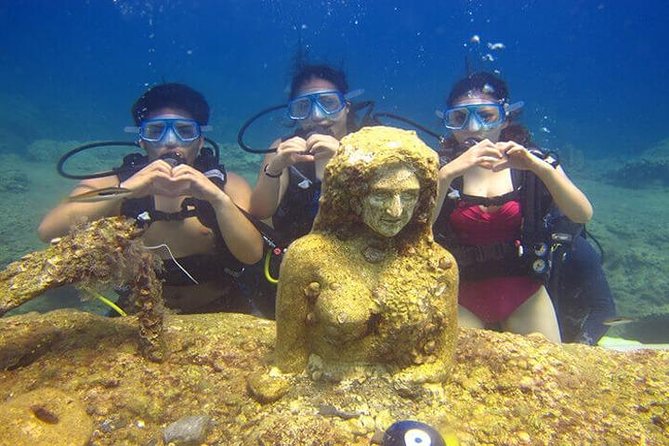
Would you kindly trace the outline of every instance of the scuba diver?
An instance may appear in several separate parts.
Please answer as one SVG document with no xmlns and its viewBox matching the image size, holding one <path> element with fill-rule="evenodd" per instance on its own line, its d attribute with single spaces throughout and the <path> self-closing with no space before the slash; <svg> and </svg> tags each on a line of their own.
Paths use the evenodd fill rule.
<svg viewBox="0 0 669 446">
<path fill-rule="evenodd" d="M 470 178 L 476 173 L 494 175 L 490 167 L 499 161 L 501 152 L 495 143 L 512 141 L 529 148 L 532 153 L 557 166 L 558 162 L 556 154 L 538 150 L 531 141 L 528 129 L 515 122 L 523 103 L 509 104 L 507 86 L 503 80 L 491 73 L 482 72 L 469 75 L 454 86 L 447 102 L 448 109 L 436 112 L 452 134 L 446 137 L 402 116 L 389 113 L 374 113 L 374 119 L 389 118 L 403 122 L 439 141 L 439 151 L 442 167 L 451 161 L 459 161 L 442 171 L 442 179 L 450 183 L 449 187 L 442 188 L 440 198 L 444 203 L 434 227 L 435 239 L 452 251 L 459 260 L 462 269 L 474 277 L 480 272 L 498 270 L 505 273 L 506 265 L 516 265 L 544 283 L 551 298 L 557 316 L 562 342 L 576 342 L 595 345 L 609 328 L 603 322 L 616 315 L 614 300 L 603 270 L 601 256 L 586 238 L 584 225 L 570 220 L 553 201 L 546 187 L 536 175 L 515 169 L 511 169 L 511 186 L 518 191 L 524 221 L 520 237 L 512 244 L 467 245 L 458 240 L 449 220 L 455 208 L 466 208 L 469 201 L 470 214 L 460 219 L 461 226 L 475 224 L 480 217 L 503 218 L 510 205 L 503 203 L 505 198 L 513 198 L 514 193 L 496 200 L 468 196 L 463 189 L 463 177 L 454 177 L 458 170 L 474 162 L 482 163 L 484 167 L 467 169 Z M 468 190 L 470 195 L 499 193 L 480 186 L 488 183 L 475 177 Z M 484 213 L 483 208 L 498 205 L 492 201 L 500 201 L 502 208 L 497 212 Z M 510 146 L 501 144 L 508 152 Z M 476 150 L 467 150 L 478 144 Z M 479 201 L 479 209 L 473 206 Z M 600 249 L 599 243 L 590 236 Z M 507 263 L 501 261 L 508 256 Z M 553 319 L 549 313 L 547 320 Z"/>
<path fill-rule="evenodd" d="M 459 320 L 463 325 L 480 328 L 492 326 L 521 334 L 540 332 L 553 341 L 572 341 L 595 344 L 607 328 L 601 323 L 615 313 L 613 301 L 594 248 L 583 237 L 583 225 L 592 217 L 592 207 L 585 195 L 570 181 L 559 165 L 555 155 L 535 148 L 526 128 L 514 121 L 523 103 L 511 103 L 505 81 L 490 73 L 478 71 L 458 81 L 449 93 L 446 109 L 438 114 L 452 135 L 442 139 L 440 154 L 444 163 L 440 170 L 439 212 L 434 225 L 435 239 L 454 254 L 461 269 Z"/>
<path fill-rule="evenodd" d="M 274 232 L 271 237 L 281 245 L 268 252 L 262 265 L 246 270 L 245 277 L 249 282 L 247 289 L 255 289 L 260 296 L 257 300 L 268 301 L 268 296 L 275 297 L 279 264 L 286 247 L 294 240 L 309 233 L 317 212 L 324 167 L 339 147 L 339 140 L 347 134 L 357 130 L 369 120 L 374 105 L 373 101 L 350 102 L 353 98 L 362 94 L 362 90 L 350 91 L 344 72 L 326 64 L 307 64 L 298 56 L 295 73 L 292 78 L 288 104 L 269 107 L 250 118 L 241 128 L 238 135 L 239 145 L 248 152 L 265 154 L 250 201 L 250 214 L 259 219 L 271 219 Z M 285 110 L 292 126 L 297 127 L 291 136 L 275 140 L 268 149 L 254 149 L 244 142 L 244 134 L 257 118 L 277 110 Z M 356 116 L 356 112 L 366 110 L 359 122 Z M 263 311 L 267 313 L 271 310 L 266 306 Z"/>
<path fill-rule="evenodd" d="M 253 303 L 240 292 L 236 279 L 246 266 L 258 262 L 263 253 L 263 241 L 258 229 L 246 215 L 252 190 L 244 179 L 219 165 L 218 153 L 205 146 L 204 130 L 208 130 L 209 105 L 202 95 L 185 84 L 167 83 L 152 87 L 136 100 L 130 111 L 136 125 L 125 129 L 138 135 L 138 146 L 145 150 L 145 155 L 133 154 L 124 157 L 124 165 L 109 172 L 77 177 L 84 178 L 73 190 L 69 198 L 48 213 L 39 226 L 39 236 L 44 242 L 67 233 L 72 226 L 85 219 L 92 220 L 113 216 L 125 216 L 135 219 L 146 228 L 142 238 L 147 248 L 154 249 L 164 261 L 164 270 L 160 275 L 165 285 L 163 290 L 166 306 L 183 313 L 198 313 L 224 311 L 254 312 Z M 78 148 L 65 155 L 59 164 L 60 173 L 66 159 L 82 148 Z M 85 147 L 101 146 L 106 143 L 94 143 Z"/>
<path fill-rule="evenodd" d="M 301 65 L 292 78 L 289 100 L 287 107 L 289 118 L 296 123 L 298 128 L 291 137 L 275 140 L 261 163 L 256 185 L 252 193 L 250 208 L 251 214 L 261 219 L 272 218 L 273 225 L 285 243 L 289 243 L 309 232 L 317 211 L 322 177 L 325 165 L 339 147 L 339 139 L 358 128 L 350 100 L 361 91 L 350 92 L 344 72 L 327 65 Z"/>
</svg>

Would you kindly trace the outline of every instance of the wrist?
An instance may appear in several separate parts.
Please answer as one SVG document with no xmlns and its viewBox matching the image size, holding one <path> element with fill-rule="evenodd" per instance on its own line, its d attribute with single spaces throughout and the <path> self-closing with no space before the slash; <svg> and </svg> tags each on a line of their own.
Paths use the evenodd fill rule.
<svg viewBox="0 0 669 446">
<path fill-rule="evenodd" d="M 461 174 L 459 175 L 447 164 L 439 170 L 438 178 L 441 184 L 446 183 L 450 184 L 453 180 L 459 176 L 461 176 Z"/>
<path fill-rule="evenodd" d="M 124 189 L 130 192 L 128 194 L 123 196 L 122 198 L 123 200 L 133 198 L 137 198 L 136 195 L 136 190 L 133 189 L 126 184 L 127 179 L 126 181 L 120 181 L 117 186 L 118 189 Z"/>
<path fill-rule="evenodd" d="M 553 175 L 551 174 L 557 170 L 550 164 L 541 159 L 537 159 L 532 165 L 531 171 L 535 174 L 540 178 L 546 176 Z"/>
<path fill-rule="evenodd" d="M 224 191 L 219 189 L 211 198 L 207 200 L 215 209 L 221 209 L 226 207 L 233 203 L 228 195 Z"/>
<path fill-rule="evenodd" d="M 275 179 L 276 179 L 281 177 L 283 173 L 283 169 L 282 169 L 277 173 L 276 173 L 270 168 L 270 164 L 265 164 L 265 165 L 263 169 L 264 175 L 270 178 Z"/>
</svg>

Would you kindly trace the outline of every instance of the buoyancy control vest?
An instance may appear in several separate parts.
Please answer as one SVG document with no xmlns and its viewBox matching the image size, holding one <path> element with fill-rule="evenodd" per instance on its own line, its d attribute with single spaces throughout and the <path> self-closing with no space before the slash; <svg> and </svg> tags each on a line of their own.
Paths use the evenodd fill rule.
<svg viewBox="0 0 669 446">
<path fill-rule="evenodd" d="M 169 213 L 156 210 L 153 195 L 138 198 L 128 199 L 123 202 L 121 208 L 121 215 L 137 220 L 139 225 L 149 225 L 156 221 L 177 221 L 192 217 L 196 217 L 202 225 L 212 230 L 215 237 L 215 252 L 211 254 L 197 254 L 178 259 L 184 268 L 192 274 L 198 282 L 202 282 L 221 277 L 222 273 L 235 277 L 239 276 L 244 269 L 245 265 L 234 257 L 228 248 L 221 233 L 213 206 L 208 201 L 191 198 L 187 198 L 183 200 L 180 211 Z M 210 149 L 203 148 L 193 167 L 200 171 L 222 190 L 227 182 L 227 174 L 224 166 L 218 164 Z M 121 183 L 135 174 L 149 163 L 148 157 L 135 153 L 126 156 L 118 175 Z M 161 275 L 167 285 L 187 285 L 192 283 L 188 277 L 172 262 L 164 262 L 165 271 Z"/>
<path fill-rule="evenodd" d="M 281 238 L 287 244 L 309 233 L 311 229 L 318 210 L 318 202 L 321 192 L 321 182 L 315 177 L 314 163 L 297 163 L 289 168 L 289 181 L 287 189 L 280 204 L 272 218 L 273 225 L 278 232 Z"/>
</svg>

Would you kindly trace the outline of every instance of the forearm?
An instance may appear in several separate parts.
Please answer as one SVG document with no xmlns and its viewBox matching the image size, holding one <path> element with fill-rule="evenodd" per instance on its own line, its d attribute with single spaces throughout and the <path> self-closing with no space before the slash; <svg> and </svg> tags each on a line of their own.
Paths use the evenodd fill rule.
<svg viewBox="0 0 669 446">
<path fill-rule="evenodd" d="M 262 258 L 263 250 L 263 244 L 261 235 L 255 227 L 227 195 L 221 192 L 220 197 L 213 201 L 212 204 L 215 210 L 218 225 L 224 240 L 231 253 L 240 261 L 247 264 L 253 264 L 257 262 Z"/>
<path fill-rule="evenodd" d="M 554 168 L 549 163 L 541 162 L 537 166 L 533 171 L 545 185 L 559 209 L 573 222 L 585 224 L 592 218 L 593 210 L 591 204 L 583 192 L 574 185 L 560 169 Z"/>
<path fill-rule="evenodd" d="M 255 216 L 262 219 L 272 217 L 276 211 L 279 205 L 281 196 L 280 192 L 281 188 L 281 179 L 287 172 L 283 173 L 281 178 L 271 178 L 262 172 L 258 178 L 256 185 L 251 195 L 249 212 Z"/>
<path fill-rule="evenodd" d="M 281 275 L 285 280 L 280 280 L 277 291 L 276 312 L 276 343 L 275 354 L 277 366 L 284 372 L 300 373 L 307 365 L 309 354 L 307 327 L 306 323 L 309 309 L 309 305 L 304 294 L 304 290 L 309 281 L 298 278 L 306 271 L 310 271 L 312 266 L 304 262 L 300 248 L 296 247 L 297 254 L 289 250 L 284 258 Z"/>
<path fill-rule="evenodd" d="M 434 224 L 438 217 L 444 202 L 448 194 L 451 184 L 455 178 L 457 178 L 456 174 L 449 169 L 448 168 L 448 164 L 440 169 L 438 176 L 438 188 L 435 209 L 431 219 L 431 224 Z"/>
<path fill-rule="evenodd" d="M 120 211 L 120 201 L 112 201 L 93 203 L 67 203 L 60 205 L 48 213 L 41 222 L 38 229 L 38 235 L 42 241 L 47 242 L 57 237 L 65 235 L 69 232 L 72 226 L 84 220 L 93 221 L 103 218 L 119 215 Z"/>
</svg>

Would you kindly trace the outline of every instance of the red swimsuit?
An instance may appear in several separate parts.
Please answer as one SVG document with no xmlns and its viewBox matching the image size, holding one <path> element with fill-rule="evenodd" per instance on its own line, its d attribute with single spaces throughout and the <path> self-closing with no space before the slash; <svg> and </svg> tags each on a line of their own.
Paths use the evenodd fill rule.
<svg viewBox="0 0 669 446">
<path fill-rule="evenodd" d="M 474 281 L 460 281 L 459 303 L 474 314 L 485 323 L 497 323 L 505 320 L 540 288 L 541 282 L 526 276 L 495 277 Z M 480 206 L 460 201 L 450 216 L 450 223 L 460 243 L 467 245 L 484 245 L 519 240 L 521 232 L 521 223 L 522 217 L 519 201 L 509 201 L 503 204 L 497 211 L 491 212 L 482 210 Z"/>
</svg>

